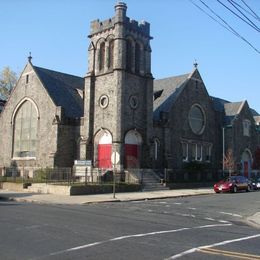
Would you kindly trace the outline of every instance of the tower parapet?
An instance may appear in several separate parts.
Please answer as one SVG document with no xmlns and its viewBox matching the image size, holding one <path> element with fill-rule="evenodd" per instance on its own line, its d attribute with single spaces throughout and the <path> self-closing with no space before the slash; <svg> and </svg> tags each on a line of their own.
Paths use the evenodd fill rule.
<svg viewBox="0 0 260 260">
<path fill-rule="evenodd" d="M 116 12 L 114 17 L 103 21 L 101 21 L 98 19 L 91 22 L 90 34 L 89 37 L 91 37 L 94 35 L 104 31 L 107 30 L 114 28 L 115 24 L 118 23 L 124 23 L 127 29 L 128 29 L 134 32 L 139 33 L 148 38 L 151 39 L 150 34 L 150 25 L 148 22 L 144 21 L 139 22 L 135 20 L 133 20 L 126 16 L 126 11 L 127 7 L 125 3 L 121 2 L 119 2 L 115 7 L 115 12 Z"/>
</svg>

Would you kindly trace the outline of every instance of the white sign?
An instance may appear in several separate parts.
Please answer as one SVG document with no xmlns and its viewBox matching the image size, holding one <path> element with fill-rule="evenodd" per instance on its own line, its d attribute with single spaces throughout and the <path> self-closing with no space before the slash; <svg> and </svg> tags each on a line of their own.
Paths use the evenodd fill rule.
<svg viewBox="0 0 260 260">
<path fill-rule="evenodd" d="M 75 160 L 74 163 L 74 165 L 81 166 L 91 166 L 92 163 L 91 160 Z"/>
<path fill-rule="evenodd" d="M 113 152 L 111 156 L 111 161 L 113 165 L 118 164 L 119 160 L 120 160 L 120 156 L 118 152 Z"/>
</svg>

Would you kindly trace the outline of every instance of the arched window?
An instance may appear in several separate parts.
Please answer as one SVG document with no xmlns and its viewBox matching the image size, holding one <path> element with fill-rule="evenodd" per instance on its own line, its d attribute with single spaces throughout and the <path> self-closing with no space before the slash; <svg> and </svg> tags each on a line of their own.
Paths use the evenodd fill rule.
<svg viewBox="0 0 260 260">
<path fill-rule="evenodd" d="M 132 57 L 133 49 L 132 44 L 130 40 L 127 40 L 127 51 L 126 56 L 127 54 L 126 61 L 126 69 L 127 71 L 131 71 L 132 69 Z"/>
<path fill-rule="evenodd" d="M 109 43 L 108 56 L 108 67 L 109 69 L 113 68 L 114 58 L 114 42 L 112 39 Z"/>
<path fill-rule="evenodd" d="M 159 150 L 160 143 L 159 139 L 156 138 L 154 141 L 154 159 L 157 160 L 158 160 Z"/>
<path fill-rule="evenodd" d="M 103 42 L 100 44 L 99 57 L 99 70 L 103 70 L 104 69 L 105 61 L 105 42 Z"/>
<path fill-rule="evenodd" d="M 135 72 L 138 73 L 140 72 L 140 61 L 141 61 L 140 57 L 141 53 L 140 46 L 137 42 L 135 45 Z"/>
<path fill-rule="evenodd" d="M 27 100 L 19 107 L 16 113 L 14 120 L 14 139 L 13 137 L 14 142 L 13 146 L 14 148 L 13 157 L 35 157 L 36 155 L 37 132 L 37 112 L 32 102 Z"/>
</svg>

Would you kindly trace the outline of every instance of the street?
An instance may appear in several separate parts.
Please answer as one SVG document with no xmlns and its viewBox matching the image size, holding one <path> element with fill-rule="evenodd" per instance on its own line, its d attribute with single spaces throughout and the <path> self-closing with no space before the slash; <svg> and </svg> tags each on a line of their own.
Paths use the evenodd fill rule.
<svg viewBox="0 0 260 260">
<path fill-rule="evenodd" d="M 260 192 L 242 192 L 235 194 L 217 194 L 158 200 L 92 204 L 79 206 L 38 204 L 7 201 L 0 201 L 0 226 L 1 230 L 0 241 L 0 259 L 108 259 L 175 259 L 179 257 L 183 259 L 228 259 L 232 256 L 241 259 L 260 259 L 260 229 L 249 225 L 246 221 L 246 217 L 260 211 Z"/>
</svg>

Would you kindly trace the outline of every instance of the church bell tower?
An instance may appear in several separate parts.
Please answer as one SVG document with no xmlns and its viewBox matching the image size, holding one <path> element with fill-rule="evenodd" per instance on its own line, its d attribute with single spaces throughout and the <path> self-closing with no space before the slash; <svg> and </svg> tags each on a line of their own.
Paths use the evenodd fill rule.
<svg viewBox="0 0 260 260">
<path fill-rule="evenodd" d="M 117 169 L 149 167 L 149 147 L 152 133 L 153 95 L 153 78 L 151 73 L 151 69 L 150 26 L 148 22 L 139 22 L 132 20 L 126 16 L 127 7 L 125 3 L 119 1 L 115 6 L 115 17 L 102 21 L 96 20 L 92 21 L 89 38 L 90 42 L 88 50 L 88 71 L 85 78 L 84 103 L 84 119 L 81 128 L 80 159 L 87 159 L 92 161 L 93 167 L 108 169 L 113 167 L 112 163 L 116 164 Z M 116 160 L 111 159 L 112 154 L 116 156 Z"/>
</svg>

